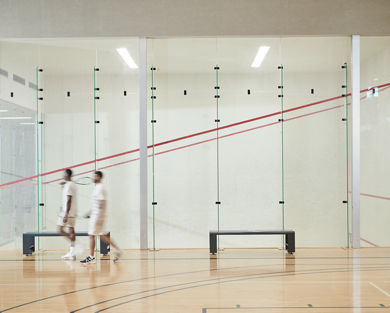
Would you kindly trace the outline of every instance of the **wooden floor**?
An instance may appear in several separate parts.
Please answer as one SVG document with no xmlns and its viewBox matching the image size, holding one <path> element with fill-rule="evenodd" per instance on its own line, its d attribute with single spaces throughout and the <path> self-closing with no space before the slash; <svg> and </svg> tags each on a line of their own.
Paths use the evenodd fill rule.
<svg viewBox="0 0 390 313">
<path fill-rule="evenodd" d="M 268 249 L 250 250 L 227 250 L 220 252 L 217 258 L 210 258 L 207 250 L 164 250 L 156 252 L 131 250 L 124 252 L 123 258 L 117 264 L 107 259 L 100 259 L 95 265 L 81 266 L 78 261 L 64 261 L 60 259 L 62 251 L 44 251 L 29 257 L 23 257 L 19 251 L 0 251 L 0 312 L 98 312 L 177 313 L 187 312 L 202 313 L 244 313 L 267 312 L 277 313 L 320 312 L 360 312 L 390 312 L 390 248 L 367 248 L 358 250 L 336 249 L 298 249 L 294 256 L 286 255 L 284 251 Z"/>
</svg>

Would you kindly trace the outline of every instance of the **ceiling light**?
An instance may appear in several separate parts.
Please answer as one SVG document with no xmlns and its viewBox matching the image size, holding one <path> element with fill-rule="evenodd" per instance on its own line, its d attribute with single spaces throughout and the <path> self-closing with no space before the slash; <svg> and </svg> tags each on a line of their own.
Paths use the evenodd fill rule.
<svg viewBox="0 0 390 313">
<path fill-rule="evenodd" d="M 36 124 L 32 122 L 30 123 L 20 123 L 20 125 L 34 125 Z"/>
<path fill-rule="evenodd" d="M 4 113 L 9 111 L 8 110 L 0 110 L 0 113 Z"/>
<path fill-rule="evenodd" d="M 0 117 L 1 120 L 21 120 L 32 119 L 32 117 Z"/>
<path fill-rule="evenodd" d="M 136 64 L 126 48 L 120 48 L 116 49 L 119 54 L 125 62 L 130 68 L 134 69 L 138 68 L 137 64 Z"/>
<path fill-rule="evenodd" d="M 264 59 L 270 48 L 269 46 L 260 46 L 256 55 L 251 66 L 251 67 L 256 68 L 260 67 Z"/>
</svg>

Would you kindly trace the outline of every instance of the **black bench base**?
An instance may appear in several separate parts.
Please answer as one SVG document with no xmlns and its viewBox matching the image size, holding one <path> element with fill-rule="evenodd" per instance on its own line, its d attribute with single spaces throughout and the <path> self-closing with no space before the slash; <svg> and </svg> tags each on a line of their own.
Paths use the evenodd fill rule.
<svg viewBox="0 0 390 313">
<path fill-rule="evenodd" d="M 284 230 L 276 231 L 210 231 L 209 235 L 210 245 L 210 253 L 213 254 L 217 253 L 217 236 L 224 235 L 285 235 L 285 249 L 291 254 L 295 252 L 295 231 L 290 230 L 282 231 Z"/>
<path fill-rule="evenodd" d="M 26 255 L 32 255 L 32 254 L 35 250 L 35 237 L 52 237 L 63 236 L 59 233 L 55 232 L 29 232 L 23 234 L 23 254 Z M 103 256 L 108 254 L 110 250 L 110 246 L 100 239 L 100 252 Z M 79 236 L 89 236 L 88 233 L 76 233 L 76 238 Z M 110 237 L 110 232 L 104 234 Z"/>
</svg>

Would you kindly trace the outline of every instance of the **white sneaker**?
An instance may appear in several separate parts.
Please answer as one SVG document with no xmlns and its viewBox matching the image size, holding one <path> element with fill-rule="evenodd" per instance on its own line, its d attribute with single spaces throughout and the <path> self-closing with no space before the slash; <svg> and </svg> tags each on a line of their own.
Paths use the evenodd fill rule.
<svg viewBox="0 0 390 313">
<path fill-rule="evenodd" d="M 66 260 L 75 260 L 76 258 L 77 257 L 70 252 L 69 252 L 61 257 L 63 258 L 61 259 Z"/>
<path fill-rule="evenodd" d="M 96 261 L 95 257 L 88 256 L 83 260 L 79 262 L 82 264 L 92 264 L 96 263 Z"/>
<path fill-rule="evenodd" d="M 116 262 L 119 260 L 122 254 L 122 251 L 120 250 L 118 250 L 114 252 L 114 257 L 113 261 Z"/>
<path fill-rule="evenodd" d="M 76 243 L 73 250 L 73 255 L 77 256 L 81 256 L 81 255 L 83 252 L 83 246 L 81 245 L 82 244 Z"/>
</svg>

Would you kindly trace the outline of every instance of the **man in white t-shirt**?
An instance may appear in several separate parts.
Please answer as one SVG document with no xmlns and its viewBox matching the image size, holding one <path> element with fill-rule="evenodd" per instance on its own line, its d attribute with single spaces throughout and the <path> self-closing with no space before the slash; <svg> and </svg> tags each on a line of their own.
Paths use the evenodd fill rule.
<svg viewBox="0 0 390 313">
<path fill-rule="evenodd" d="M 62 199 L 62 209 L 58 220 L 57 225 L 61 234 L 69 239 L 71 244 L 69 252 L 61 258 L 68 260 L 73 260 L 76 258 L 75 253 L 75 239 L 76 239 L 74 227 L 77 214 L 77 205 L 76 188 L 74 184 L 71 180 L 72 174 L 73 174 L 71 169 L 66 169 L 64 172 L 64 179 L 65 181 L 60 184 L 63 186 Z M 68 232 L 65 231 L 65 228 L 68 228 Z"/>
<path fill-rule="evenodd" d="M 84 216 L 90 218 L 89 227 L 88 233 L 90 238 L 90 255 L 80 262 L 83 264 L 95 263 L 96 261 L 94 256 L 95 248 L 95 236 L 98 236 L 111 247 L 111 246 L 116 250 L 114 253 L 114 263 L 118 260 L 121 255 L 121 251 L 117 245 L 105 234 L 103 229 L 106 215 L 106 201 L 107 197 L 105 188 L 101 181 L 103 177 L 103 173 L 100 171 L 96 171 L 94 175 L 95 185 L 92 196 L 92 210 Z"/>
</svg>

